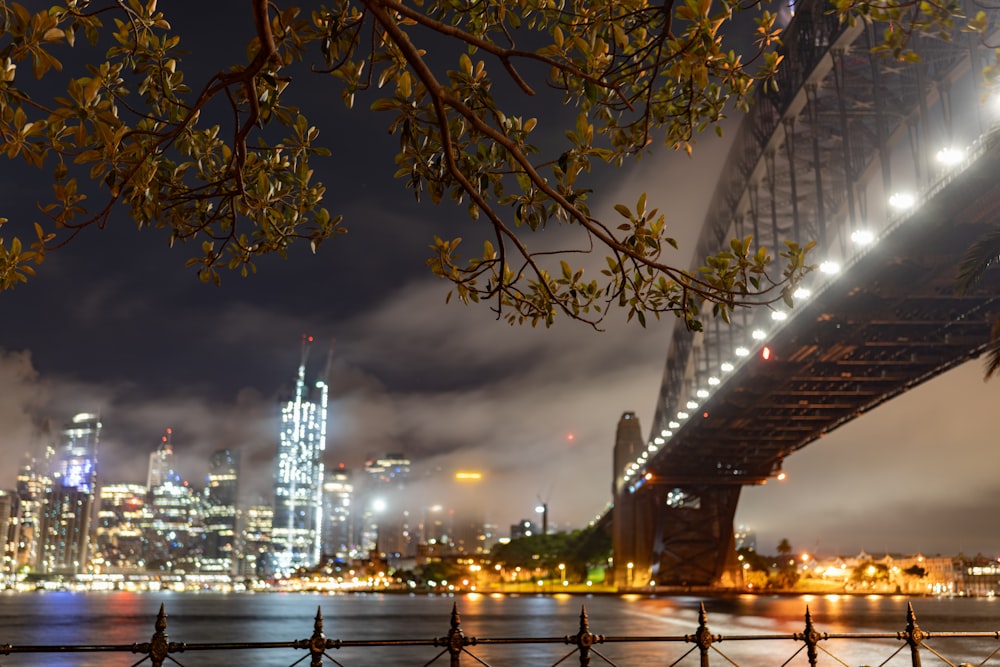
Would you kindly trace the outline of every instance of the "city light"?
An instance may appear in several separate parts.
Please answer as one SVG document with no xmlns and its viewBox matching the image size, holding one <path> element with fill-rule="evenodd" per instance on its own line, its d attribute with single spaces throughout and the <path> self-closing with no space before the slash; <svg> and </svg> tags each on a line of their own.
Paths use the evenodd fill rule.
<svg viewBox="0 0 1000 667">
<path fill-rule="evenodd" d="M 900 211 L 912 208 L 916 203 L 916 197 L 912 193 L 906 192 L 896 192 L 891 195 L 889 199 L 889 205 L 893 208 Z"/>
<path fill-rule="evenodd" d="M 827 260 L 822 262 L 819 266 L 819 271 L 827 275 L 834 275 L 840 272 L 841 268 L 839 263 L 831 260 Z"/>
<path fill-rule="evenodd" d="M 860 229 L 852 232 L 850 238 L 853 243 L 860 246 L 867 246 L 874 242 L 875 238 L 875 234 L 871 230 L 865 229 Z"/>
<path fill-rule="evenodd" d="M 455 473 L 455 479 L 459 481 L 477 481 L 482 479 L 482 473 L 474 471 L 459 471 Z"/>
<path fill-rule="evenodd" d="M 965 152 L 961 149 L 950 147 L 946 147 L 938 151 L 935 156 L 936 161 L 945 166 L 954 166 L 962 162 L 965 158 Z"/>
</svg>

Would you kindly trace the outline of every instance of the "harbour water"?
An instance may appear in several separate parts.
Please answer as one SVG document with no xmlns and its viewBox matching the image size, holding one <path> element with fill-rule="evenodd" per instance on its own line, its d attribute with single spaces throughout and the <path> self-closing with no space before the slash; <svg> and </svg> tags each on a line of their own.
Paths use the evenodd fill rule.
<svg viewBox="0 0 1000 667">
<path fill-rule="evenodd" d="M 727 638 L 713 645 L 712 664 L 726 664 L 757 665 L 807 665 L 800 641 L 740 641 L 735 637 L 756 634 L 789 635 L 804 630 L 807 606 L 817 630 L 830 633 L 892 633 L 905 630 L 907 605 L 912 602 L 920 628 L 926 632 L 994 632 L 1000 629 L 1000 600 L 989 598 L 924 598 L 837 596 L 747 596 L 712 598 L 623 596 L 449 596 L 287 594 L 97 593 L 42 592 L 32 594 L 0 595 L 0 645 L 126 645 L 150 640 L 161 602 L 166 610 L 169 641 L 190 643 L 286 642 L 310 637 L 317 608 L 322 611 L 326 637 L 344 640 L 425 640 L 447 636 L 453 604 L 457 608 L 466 637 L 491 638 L 560 637 L 578 632 L 581 609 L 586 607 L 591 632 L 608 636 L 677 637 L 696 633 L 700 606 L 704 603 L 711 632 Z M 890 660 L 901 641 L 830 639 L 821 645 L 843 663 L 823 654 L 819 664 L 865 664 L 910 665 L 906 647 Z M 180 664 L 192 667 L 238 664 L 281 667 L 307 656 L 305 650 L 281 649 L 171 653 Z M 645 641 L 597 645 L 594 649 L 618 665 L 643 666 L 671 664 L 694 647 L 690 643 Z M 383 664 L 424 666 L 443 649 L 427 646 L 331 649 L 330 654 L 344 665 L 364 667 Z M 553 665 L 573 648 L 553 642 L 548 644 L 474 646 L 469 650 L 490 665 Z M 125 653 L 20 654 L 3 657 L 0 653 L 2 667 L 82 667 L 135 664 L 141 656 Z M 928 643 L 953 661 L 980 664 L 1000 645 L 998 639 L 929 639 Z M 698 665 L 697 650 L 677 664 Z M 928 653 L 923 664 L 945 664 Z M 477 664 L 472 657 L 463 657 L 462 664 Z M 433 664 L 447 664 L 447 654 Z M 573 655 L 566 664 L 579 664 Z M 590 664 L 603 664 L 599 655 Z M 999 657 L 985 664 L 1000 664 Z"/>
</svg>

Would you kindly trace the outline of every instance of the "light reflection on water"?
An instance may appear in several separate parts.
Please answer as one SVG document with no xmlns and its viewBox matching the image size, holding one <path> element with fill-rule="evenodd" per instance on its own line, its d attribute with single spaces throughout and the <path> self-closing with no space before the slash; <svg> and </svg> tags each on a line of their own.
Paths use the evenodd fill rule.
<svg viewBox="0 0 1000 667">
<path fill-rule="evenodd" d="M 905 629 L 907 604 L 912 602 L 923 631 L 994 631 L 1000 628 L 1000 601 L 991 599 L 817 596 L 743 596 L 705 599 L 693 597 L 541 596 L 446 596 L 265 594 L 254 595 L 50 592 L 0 596 L 0 644 L 25 645 L 131 644 L 150 640 L 161 603 L 166 608 L 169 641 L 189 643 L 288 641 L 310 637 L 317 608 L 322 610 L 326 637 L 345 640 L 430 639 L 447 635 L 453 605 L 457 606 L 465 636 L 483 638 L 560 637 L 578 632 L 582 607 L 586 607 L 590 631 L 608 636 L 676 637 L 696 633 L 700 606 L 705 605 L 710 631 L 725 638 L 713 646 L 738 665 L 784 664 L 802 645 L 792 642 L 747 642 L 734 637 L 763 633 L 789 636 L 804 629 L 807 606 L 817 630 L 830 633 L 898 632 Z M 621 666 L 668 665 L 692 648 L 688 643 L 646 643 L 596 645 L 595 650 Z M 235 664 L 283 667 L 306 655 L 303 650 L 277 649 L 225 655 L 217 652 L 171 654 L 182 666 L 195 667 Z M 469 650 L 492 665 L 552 665 L 572 649 L 559 643 L 521 646 L 475 646 Z M 136 654 L 82 654 L 11 655 L 0 660 L 3 667 L 67 667 L 128 666 L 138 661 Z M 424 665 L 443 649 L 428 647 L 345 649 L 330 651 L 342 665 L 364 667 L 381 663 Z M 831 639 L 821 644 L 847 664 L 910 665 L 906 649 L 888 662 L 899 641 L 860 644 Z M 982 662 L 999 643 L 995 640 L 931 641 L 932 646 L 947 649 L 954 661 Z M 803 650 L 788 665 L 807 664 Z M 698 664 L 696 651 L 679 664 Z M 712 664 L 727 664 L 721 656 L 712 654 Z M 838 664 L 834 659 L 821 657 L 820 664 Z M 567 664 L 579 664 L 574 655 Z M 590 664 L 602 664 L 596 655 Z M 446 654 L 436 664 L 446 664 Z M 469 657 L 462 664 L 476 664 Z"/>
</svg>

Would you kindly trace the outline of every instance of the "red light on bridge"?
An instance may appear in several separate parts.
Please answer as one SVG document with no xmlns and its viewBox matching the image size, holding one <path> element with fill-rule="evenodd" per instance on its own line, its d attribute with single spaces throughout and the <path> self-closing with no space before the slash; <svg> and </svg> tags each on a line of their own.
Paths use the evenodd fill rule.
<svg viewBox="0 0 1000 667">
<path fill-rule="evenodd" d="M 762 359 L 766 361 L 771 359 L 772 355 L 771 347 L 767 346 L 764 346 L 761 351 L 761 355 Z"/>
</svg>

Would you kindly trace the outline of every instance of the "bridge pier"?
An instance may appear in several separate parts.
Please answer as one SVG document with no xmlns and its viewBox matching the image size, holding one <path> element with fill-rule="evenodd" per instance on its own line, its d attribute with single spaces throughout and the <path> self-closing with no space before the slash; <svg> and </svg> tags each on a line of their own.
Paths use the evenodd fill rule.
<svg viewBox="0 0 1000 667">
<path fill-rule="evenodd" d="M 613 582 L 619 590 L 638 590 L 660 587 L 734 588 L 742 585 L 742 574 L 736 556 L 733 522 L 741 488 L 739 484 L 696 484 L 671 482 L 660 476 L 651 475 L 629 484 L 617 476 L 613 483 L 614 506 L 612 510 Z M 619 422 L 615 448 L 616 469 L 621 469 L 620 461 L 633 459 L 644 446 L 638 420 L 633 413 L 625 413 Z"/>
</svg>

